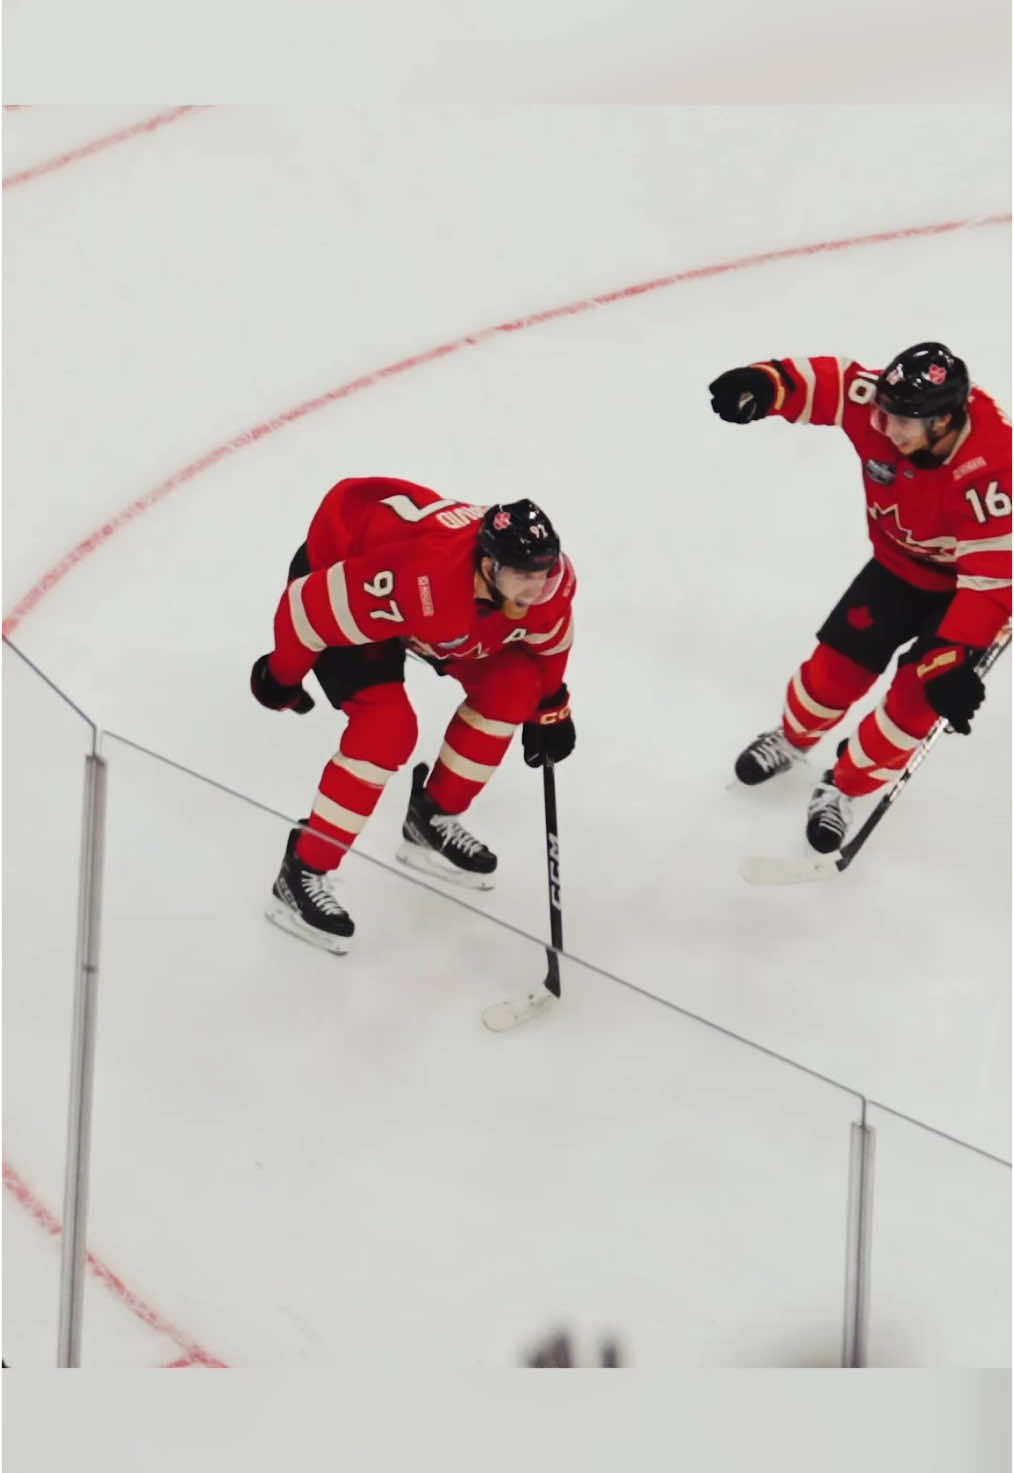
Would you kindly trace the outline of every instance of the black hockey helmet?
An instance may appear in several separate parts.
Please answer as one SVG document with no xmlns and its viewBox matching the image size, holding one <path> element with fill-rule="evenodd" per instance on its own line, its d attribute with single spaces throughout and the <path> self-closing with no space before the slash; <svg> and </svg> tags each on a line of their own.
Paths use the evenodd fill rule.
<svg viewBox="0 0 1014 1473">
<path fill-rule="evenodd" d="M 530 572 L 548 570 L 554 567 L 561 555 L 560 540 L 546 514 L 530 500 L 524 499 L 511 503 L 499 503 L 488 508 L 482 520 L 479 538 L 479 554 L 490 558 L 498 568 L 507 568 Z"/>
<path fill-rule="evenodd" d="M 884 412 L 906 418 L 931 419 L 942 415 L 963 416 L 970 391 L 969 375 L 965 363 L 940 342 L 924 342 L 913 346 L 896 355 L 880 375 L 876 383 L 875 404 Z"/>
</svg>

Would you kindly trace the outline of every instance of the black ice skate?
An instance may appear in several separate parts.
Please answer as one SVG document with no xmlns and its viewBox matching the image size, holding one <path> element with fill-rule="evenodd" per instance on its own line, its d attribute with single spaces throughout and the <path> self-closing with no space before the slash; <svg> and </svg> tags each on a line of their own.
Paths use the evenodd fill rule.
<svg viewBox="0 0 1014 1473">
<path fill-rule="evenodd" d="M 408 810 L 403 826 L 403 842 L 396 857 L 405 864 L 454 883 L 480 889 L 493 889 L 493 873 L 498 865 L 496 856 L 463 828 L 455 816 L 444 813 L 424 790 L 428 769 L 427 764 L 417 764 L 413 770 L 412 791 Z"/>
<path fill-rule="evenodd" d="M 840 848 L 851 820 L 851 799 L 837 788 L 833 781 L 833 771 L 828 769 L 812 794 L 808 807 L 806 836 L 811 847 L 823 854 L 834 852 Z"/>
<path fill-rule="evenodd" d="M 804 754 L 788 742 L 782 729 L 778 728 L 758 735 L 739 755 L 735 763 L 735 774 L 739 781 L 747 785 L 756 785 L 788 770 L 794 762 L 802 760 Z"/>
<path fill-rule="evenodd" d="M 354 922 L 335 897 L 327 882 L 328 872 L 318 870 L 302 862 L 294 852 L 302 830 L 297 828 L 290 831 L 285 854 L 278 876 L 272 888 L 272 901 L 266 912 L 267 917 L 281 928 L 313 945 L 339 955 L 347 950 L 346 941 L 354 934 Z"/>
</svg>

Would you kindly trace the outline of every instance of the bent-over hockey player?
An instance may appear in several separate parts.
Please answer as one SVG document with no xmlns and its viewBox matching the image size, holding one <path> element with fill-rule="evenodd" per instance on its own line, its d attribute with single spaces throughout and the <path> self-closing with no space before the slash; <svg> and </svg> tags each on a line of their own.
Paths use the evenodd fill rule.
<svg viewBox="0 0 1014 1473">
<path fill-rule="evenodd" d="M 526 764 L 559 763 L 573 751 L 575 734 L 564 676 L 573 636 L 572 602 L 577 579 L 547 516 L 528 499 L 486 508 L 443 498 L 431 489 L 399 479 L 342 479 L 327 493 L 289 569 L 289 581 L 274 618 L 274 650 L 256 660 L 250 677 L 253 696 L 269 709 L 307 713 L 315 704 L 301 683 L 312 670 L 329 702 L 348 718 L 338 749 L 324 770 L 305 830 L 292 829 L 268 913 L 282 927 L 333 952 L 355 928 L 328 881 L 372 813 L 387 782 L 414 752 L 419 727 L 403 683 L 406 651 L 410 648 L 464 686 L 465 698 L 452 717 L 433 771 L 417 764 L 398 857 L 407 864 L 477 888 L 491 888 L 497 857 L 457 821 L 496 770 L 520 724 Z"/>
<path fill-rule="evenodd" d="M 899 648 L 915 640 L 902 656 L 883 702 L 862 720 L 816 788 L 809 803 L 806 832 L 811 847 L 825 854 L 840 848 L 851 818 L 851 800 L 894 780 L 940 716 L 965 735 L 985 692 L 973 665 L 1011 615 L 1011 427 L 993 398 L 971 383 L 964 363 L 939 342 L 927 342 L 905 349 L 881 372 L 835 356 L 765 361 L 725 371 L 709 385 L 712 408 L 723 420 L 742 425 L 775 413 L 791 423 L 840 426 L 861 458 L 872 556 L 817 631 L 818 646 L 788 682 L 781 727 L 761 733 L 735 761 L 736 776 L 745 784 L 759 784 L 782 772 L 832 729 L 883 673 Z"/>
</svg>

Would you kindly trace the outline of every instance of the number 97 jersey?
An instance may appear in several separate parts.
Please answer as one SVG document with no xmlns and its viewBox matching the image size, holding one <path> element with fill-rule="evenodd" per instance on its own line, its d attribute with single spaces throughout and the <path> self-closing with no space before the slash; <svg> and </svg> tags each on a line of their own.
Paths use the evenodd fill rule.
<svg viewBox="0 0 1014 1473">
<path fill-rule="evenodd" d="M 478 537 L 486 508 L 444 498 L 429 488 L 389 477 L 342 480 L 327 493 L 310 527 L 306 547 L 311 573 L 290 583 L 275 615 L 275 648 L 269 660 L 273 675 L 284 684 L 300 683 L 324 648 L 370 644 L 397 638 L 440 660 L 482 659 L 507 646 L 521 648 L 538 658 L 548 688 L 560 685 L 572 636 L 571 605 L 577 582 L 567 559 L 558 591 L 544 603 L 510 612 L 481 597 L 476 582 Z"/>
<path fill-rule="evenodd" d="M 937 467 L 927 468 L 902 455 L 878 427 L 872 404 L 879 372 L 842 357 L 781 359 L 796 385 L 790 391 L 780 377 L 773 412 L 793 423 L 838 426 L 846 433 L 861 460 L 869 533 L 877 561 L 910 584 L 933 591 L 955 592 L 939 629 L 942 637 L 979 647 L 986 647 L 1011 613 L 1011 425 L 996 402 L 977 386 L 971 390 L 965 422 L 949 455 Z"/>
</svg>

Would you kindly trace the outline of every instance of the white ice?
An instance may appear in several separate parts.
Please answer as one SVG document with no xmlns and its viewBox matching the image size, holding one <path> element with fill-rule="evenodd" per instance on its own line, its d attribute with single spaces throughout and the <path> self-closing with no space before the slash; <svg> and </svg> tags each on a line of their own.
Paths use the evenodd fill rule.
<svg viewBox="0 0 1014 1473">
<path fill-rule="evenodd" d="M 287 563 L 326 487 L 345 474 L 403 475 L 472 501 L 531 495 L 556 521 L 581 578 L 571 685 L 579 746 L 558 774 L 565 938 L 568 952 L 847 1087 L 825 1084 L 578 965 L 565 964 L 565 1004 L 528 1030 L 495 1039 L 479 1027 L 480 1008 L 542 976 L 547 925 L 540 784 L 513 750 L 468 821 L 501 856 L 499 888 L 471 912 L 387 869 L 407 798 L 407 770 L 391 786 L 342 877 L 358 930 L 354 955 L 336 961 L 286 938 L 260 918 L 287 824 L 109 739 L 109 809 L 89 1245 L 169 1325 L 230 1365 L 411 1364 L 510 1366 L 560 1321 L 587 1335 L 615 1327 L 636 1365 L 835 1365 L 840 1353 L 849 1128 L 863 1095 L 999 1156 L 1009 1155 L 1009 666 L 998 667 L 972 739 L 943 741 L 859 862 L 833 886 L 758 892 L 736 875 L 743 852 L 797 852 L 810 776 L 798 772 L 767 792 L 728 791 L 732 757 L 779 713 L 783 688 L 820 620 L 868 554 L 857 462 L 834 430 L 724 426 L 709 412 L 706 382 L 727 365 L 788 352 L 847 354 L 875 366 L 911 340 L 942 337 L 1009 406 L 1009 227 L 993 224 L 804 256 L 688 281 L 482 342 L 358 392 L 225 456 L 103 542 L 18 623 L 11 638 L 98 723 L 294 818 L 305 812 L 340 729 L 324 702 L 306 719 L 268 714 L 248 696 L 249 665 L 267 646 Z M 809 110 L 211 109 L 10 191 L 6 222 L 5 611 L 82 538 L 204 453 L 330 389 L 480 329 L 672 273 L 795 246 L 1007 212 L 1006 119 L 994 108 Z M 85 726 L 5 650 L 5 1148 L 8 1161 L 52 1213 L 60 1214 Z M 1007 1169 L 873 1108 L 878 1143 L 870 1345 L 875 1365 L 1001 1365 L 1007 1362 Z M 45 1365 L 56 1342 L 56 1243 L 9 1197 L 5 1358 Z M 180 1357 L 180 1340 L 124 1317 L 93 1275 L 86 1303 L 85 1364 L 163 1364 Z M 7 118 L 6 175 L 143 114 L 33 109 Z M 459 688 L 413 667 L 408 678 L 431 762 Z"/>
</svg>

